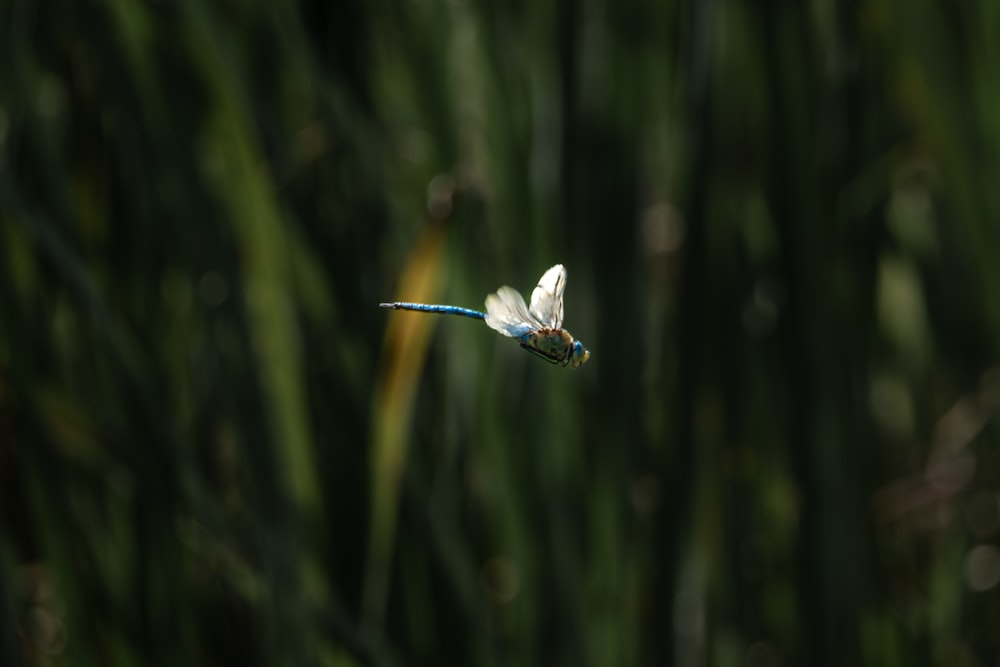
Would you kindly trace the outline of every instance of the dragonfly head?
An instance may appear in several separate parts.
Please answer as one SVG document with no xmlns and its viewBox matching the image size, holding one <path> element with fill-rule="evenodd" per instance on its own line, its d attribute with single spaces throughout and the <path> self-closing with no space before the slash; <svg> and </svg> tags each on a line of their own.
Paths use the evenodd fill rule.
<svg viewBox="0 0 1000 667">
<path fill-rule="evenodd" d="M 579 340 L 575 340 L 572 345 L 570 364 L 574 369 L 581 366 L 589 360 L 590 353 Z"/>
</svg>

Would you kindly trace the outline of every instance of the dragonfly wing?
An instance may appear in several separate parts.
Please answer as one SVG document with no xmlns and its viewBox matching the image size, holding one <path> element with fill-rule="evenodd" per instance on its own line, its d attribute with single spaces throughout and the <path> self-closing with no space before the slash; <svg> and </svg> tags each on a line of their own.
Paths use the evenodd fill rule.
<svg viewBox="0 0 1000 667">
<path fill-rule="evenodd" d="M 563 265 L 557 264 L 546 271 L 540 279 L 531 296 L 530 314 L 547 328 L 554 329 L 561 328 L 564 314 L 563 299 L 567 275 Z"/>
<path fill-rule="evenodd" d="M 485 302 L 486 308 L 485 322 L 491 328 L 508 337 L 519 338 L 530 331 L 543 328 L 542 323 L 532 316 L 522 296 L 511 287 L 503 286 L 496 293 L 488 295 Z"/>
</svg>

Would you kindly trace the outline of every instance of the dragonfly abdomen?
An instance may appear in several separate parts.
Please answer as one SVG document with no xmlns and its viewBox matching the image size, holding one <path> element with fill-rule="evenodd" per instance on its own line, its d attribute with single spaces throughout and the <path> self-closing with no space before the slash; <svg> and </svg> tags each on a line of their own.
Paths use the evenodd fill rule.
<svg viewBox="0 0 1000 667">
<path fill-rule="evenodd" d="M 408 302 L 392 302 L 390 303 L 380 303 L 379 306 L 383 308 L 407 310 L 423 312 L 458 315 L 475 319 L 484 320 L 486 316 L 483 312 L 456 306 L 431 304 L 424 304 Z"/>
</svg>

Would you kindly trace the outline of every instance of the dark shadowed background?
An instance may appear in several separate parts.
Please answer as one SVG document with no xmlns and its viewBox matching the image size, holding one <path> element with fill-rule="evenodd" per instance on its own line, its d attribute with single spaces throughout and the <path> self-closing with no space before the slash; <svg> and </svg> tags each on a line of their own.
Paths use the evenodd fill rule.
<svg viewBox="0 0 1000 667">
<path fill-rule="evenodd" d="M 760 1 L 713 0 L 397 1 L 0 0 L 0 665 L 111 665 L 996 665 L 1000 655 L 1000 55 L 1000 4 L 989 0 Z M 502 283 L 527 293 L 549 265 L 567 265 L 566 327 L 593 352 L 580 370 L 551 367 L 475 320 L 378 309 L 378 302 L 397 299 L 477 307 Z"/>
</svg>

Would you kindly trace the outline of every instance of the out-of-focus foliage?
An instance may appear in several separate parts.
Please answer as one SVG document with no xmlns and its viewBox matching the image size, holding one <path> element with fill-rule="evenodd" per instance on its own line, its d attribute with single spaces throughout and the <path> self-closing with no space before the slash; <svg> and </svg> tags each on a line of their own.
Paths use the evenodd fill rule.
<svg viewBox="0 0 1000 667">
<path fill-rule="evenodd" d="M 738 2 L 732 0 L 499 2 L 445 0 L 269 2 L 2 0 L 0 25 L 0 665 L 799 665 L 989 665 L 1000 659 L 1000 7 L 989 1 Z M 473 306 L 504 282 L 525 291 L 555 262 L 569 267 L 565 325 L 594 352 L 581 370 L 552 368 L 473 320 L 378 310 L 391 298 Z"/>
</svg>

